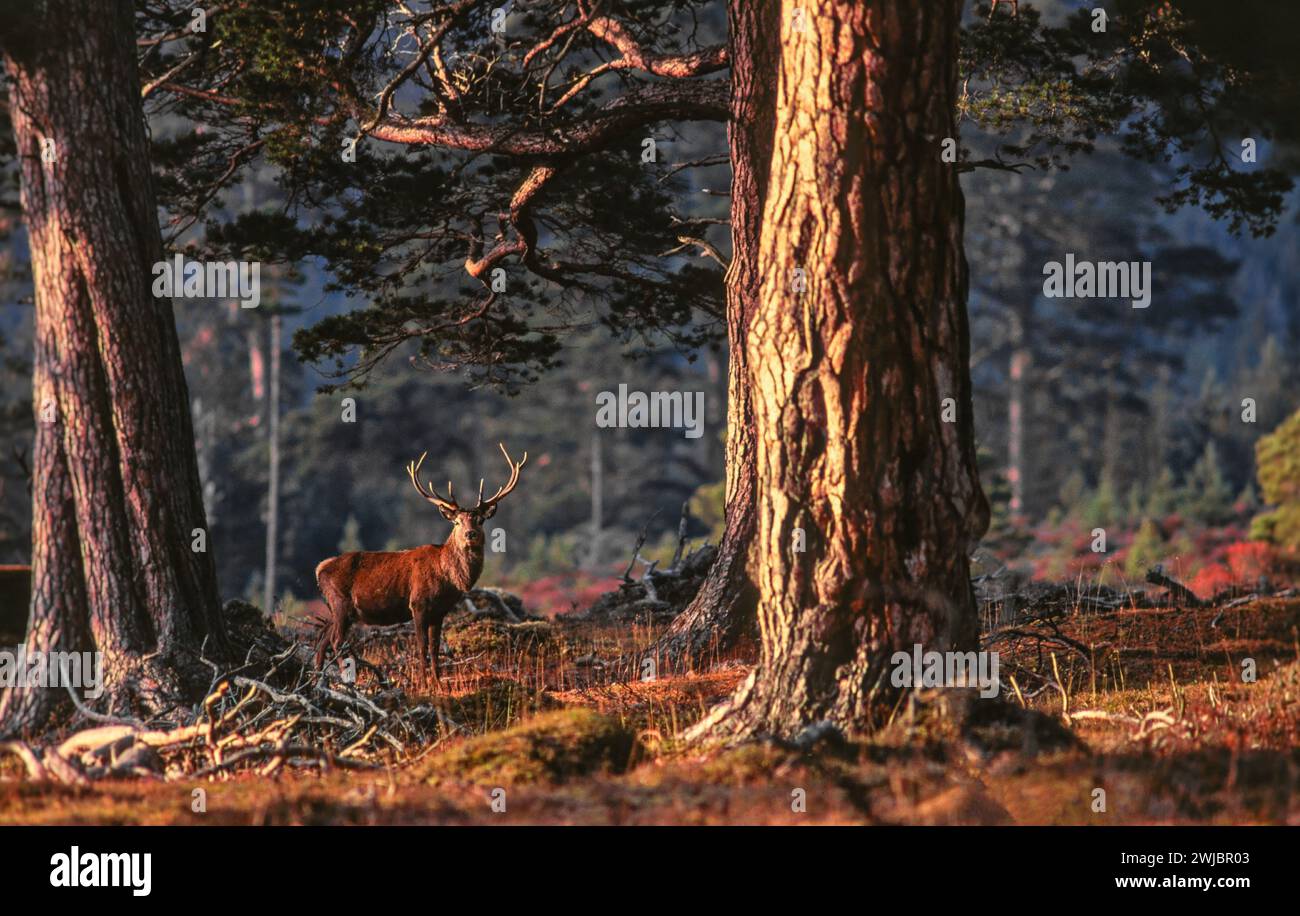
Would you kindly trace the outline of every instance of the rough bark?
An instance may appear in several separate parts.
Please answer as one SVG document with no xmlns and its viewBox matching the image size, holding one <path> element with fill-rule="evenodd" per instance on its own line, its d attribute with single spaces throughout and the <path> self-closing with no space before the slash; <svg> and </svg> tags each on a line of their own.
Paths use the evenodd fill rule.
<svg viewBox="0 0 1300 916">
<path fill-rule="evenodd" d="M 828 0 L 814 7 L 792 0 L 784 4 L 779 42 L 775 139 L 762 217 L 758 301 L 745 349 L 752 380 L 758 531 L 752 569 L 759 592 L 760 661 L 734 697 L 704 720 L 694 735 L 728 740 L 762 734 L 788 736 L 824 720 L 852 733 L 870 728 L 878 692 L 887 691 L 889 655 L 920 642 L 927 650 L 974 649 L 978 620 L 969 582 L 968 549 L 987 524 L 988 509 L 978 482 L 972 426 L 962 200 L 956 172 L 940 158 L 942 138 L 954 136 L 959 0 Z M 946 398 L 954 399 L 955 422 L 944 422 Z"/>
<path fill-rule="evenodd" d="M 34 395 L 37 429 L 34 457 L 33 591 L 27 639 L 28 650 L 91 648 L 102 652 L 109 704 L 151 713 L 187 700 L 210 672 L 196 663 L 195 653 L 206 636 L 214 656 L 226 649 L 211 555 L 191 550 L 191 532 L 205 524 L 185 380 L 170 302 L 151 297 L 151 267 L 163 257 L 138 82 L 131 3 L 53 0 L 10 20 L 0 40 L 10 84 L 9 102 L 21 173 L 21 196 L 30 247 L 36 302 Z M 36 688 L 9 691 L 0 703 L 0 730 L 32 729 L 40 725 L 56 698 Z"/>
<path fill-rule="evenodd" d="M 675 619 L 658 646 L 661 656 L 690 664 L 714 653 L 728 650 L 743 635 L 754 632 L 757 595 L 748 571 L 750 550 L 756 530 L 753 422 L 748 358 L 745 343 L 758 300 L 759 279 L 758 266 L 759 227 L 766 195 L 775 121 L 776 86 L 771 77 L 779 62 L 779 47 L 767 37 L 779 33 L 778 4 L 731 0 L 728 5 L 731 94 L 728 140 L 733 173 L 731 205 L 732 257 L 726 277 L 729 355 L 726 460 L 727 473 L 725 527 L 714 565 L 692 603 Z"/>
</svg>

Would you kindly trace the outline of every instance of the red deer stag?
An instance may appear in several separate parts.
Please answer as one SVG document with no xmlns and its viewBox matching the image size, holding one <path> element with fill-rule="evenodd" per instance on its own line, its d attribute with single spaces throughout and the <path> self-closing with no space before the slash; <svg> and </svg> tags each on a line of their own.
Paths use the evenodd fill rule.
<svg viewBox="0 0 1300 916">
<path fill-rule="evenodd" d="M 432 656 L 435 681 L 440 682 L 439 652 L 443 619 L 477 581 L 484 561 L 483 521 L 494 516 L 498 503 L 514 489 L 528 454 L 515 464 L 502 444 L 500 448 L 510 467 L 510 480 L 486 501 L 483 497 L 483 480 L 479 485 L 478 503 L 472 508 L 461 508 L 454 500 L 450 481 L 446 499 L 419 481 L 419 472 L 427 453 L 406 466 L 412 484 L 454 527 L 445 543 L 420 546 L 408 550 L 379 552 L 366 551 L 350 552 L 323 561 L 316 569 L 317 583 L 331 613 L 315 651 L 317 668 L 323 663 L 327 646 L 338 652 L 353 624 L 388 625 L 413 620 L 422 680 L 427 680 L 426 645 Z"/>
</svg>

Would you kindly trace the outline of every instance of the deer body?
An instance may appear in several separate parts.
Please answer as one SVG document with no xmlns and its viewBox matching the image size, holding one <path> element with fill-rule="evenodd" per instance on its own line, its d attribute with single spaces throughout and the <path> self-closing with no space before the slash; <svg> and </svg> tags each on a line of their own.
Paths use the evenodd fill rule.
<svg viewBox="0 0 1300 916">
<path fill-rule="evenodd" d="M 463 509 L 452 499 L 450 483 L 446 499 L 418 481 L 418 471 L 424 457 L 406 469 L 415 487 L 455 526 L 444 544 L 429 544 L 402 551 L 356 551 L 322 561 L 316 569 L 317 582 L 330 613 L 316 650 L 316 665 L 322 665 L 327 647 L 338 652 L 353 624 L 390 625 L 412 620 L 422 676 L 427 676 L 426 651 L 432 654 L 435 679 L 440 679 L 439 652 L 443 619 L 476 582 L 482 570 L 484 555 L 483 521 L 495 514 L 497 502 L 513 489 L 528 454 L 516 465 L 501 448 L 512 468 L 510 482 L 485 503 L 480 482 L 479 503 L 471 509 Z"/>
</svg>

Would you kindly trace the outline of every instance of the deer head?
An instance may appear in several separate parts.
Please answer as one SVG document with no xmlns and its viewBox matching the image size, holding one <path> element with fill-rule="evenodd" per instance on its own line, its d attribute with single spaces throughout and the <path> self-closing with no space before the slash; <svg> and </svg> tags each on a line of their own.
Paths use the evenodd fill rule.
<svg viewBox="0 0 1300 916">
<path fill-rule="evenodd" d="M 510 468 L 510 475 L 506 484 L 498 488 L 497 492 L 484 500 L 484 479 L 480 479 L 477 503 L 471 508 L 464 508 L 457 503 L 454 497 L 452 483 L 448 480 L 446 497 L 441 496 L 432 486 L 427 486 L 419 480 L 419 471 L 428 452 L 423 453 L 418 460 L 407 465 L 407 471 L 412 483 L 420 494 L 437 508 L 444 518 L 454 524 L 452 539 L 459 539 L 472 548 L 482 548 L 484 538 L 482 528 L 483 522 L 495 514 L 498 503 L 516 487 L 521 469 L 527 461 L 527 451 L 517 464 L 511 459 L 503 444 L 499 443 L 499 447 Z"/>
</svg>

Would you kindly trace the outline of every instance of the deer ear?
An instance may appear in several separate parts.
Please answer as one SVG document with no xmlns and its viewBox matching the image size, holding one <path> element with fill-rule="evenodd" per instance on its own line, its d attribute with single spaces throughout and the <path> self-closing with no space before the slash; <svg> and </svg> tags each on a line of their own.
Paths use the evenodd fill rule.
<svg viewBox="0 0 1300 916">
<path fill-rule="evenodd" d="M 484 520 L 489 519 L 494 516 L 497 510 L 496 504 L 494 504 L 489 507 L 483 512 L 482 517 Z"/>
<path fill-rule="evenodd" d="M 446 520 L 454 522 L 456 517 L 456 511 L 439 506 L 438 505 L 438 510 L 440 513 Z"/>
</svg>

